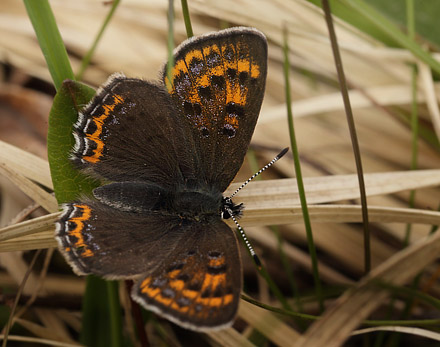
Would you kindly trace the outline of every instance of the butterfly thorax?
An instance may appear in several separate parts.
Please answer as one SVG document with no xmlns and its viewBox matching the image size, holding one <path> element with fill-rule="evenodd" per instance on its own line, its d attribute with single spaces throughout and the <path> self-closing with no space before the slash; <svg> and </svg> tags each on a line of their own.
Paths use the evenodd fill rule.
<svg viewBox="0 0 440 347">
<path fill-rule="evenodd" d="M 243 209 L 243 204 L 236 205 L 230 198 L 225 197 L 224 198 L 220 192 L 197 190 L 187 190 L 177 193 L 173 196 L 173 200 L 169 207 L 181 217 L 187 219 L 202 221 L 215 217 L 216 218 L 220 217 L 224 219 L 229 219 L 232 215 L 236 217 L 240 217 Z"/>
<path fill-rule="evenodd" d="M 186 190 L 175 193 L 172 197 L 168 207 L 175 214 L 182 218 L 201 221 L 220 216 L 222 201 L 222 196 L 220 192 L 215 192 L 199 190 Z"/>
</svg>

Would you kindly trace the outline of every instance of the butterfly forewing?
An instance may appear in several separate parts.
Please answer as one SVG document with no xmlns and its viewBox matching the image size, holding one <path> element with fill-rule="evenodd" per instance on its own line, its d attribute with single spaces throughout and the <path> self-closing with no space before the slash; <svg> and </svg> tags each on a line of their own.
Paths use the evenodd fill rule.
<svg viewBox="0 0 440 347">
<path fill-rule="evenodd" d="M 165 69 L 163 76 L 166 85 L 173 101 L 180 114 L 190 125 L 196 148 L 196 153 L 203 166 L 208 185 L 216 187 L 223 192 L 234 178 L 242 163 L 257 121 L 264 93 L 267 68 L 267 45 L 265 37 L 257 30 L 246 28 L 234 28 L 215 34 L 210 34 L 192 39 L 178 48 L 175 55 L 175 64 L 172 70 L 173 81 L 168 80 Z"/>
<path fill-rule="evenodd" d="M 78 167 L 98 176 L 114 181 L 144 181 L 153 182 L 165 187 L 184 183 L 185 179 L 190 179 L 198 176 L 197 169 L 200 165 L 195 160 L 196 156 L 191 143 L 191 138 L 185 135 L 187 129 L 171 103 L 169 96 L 163 88 L 143 80 L 126 77 L 120 74 L 114 74 L 102 87 L 91 102 L 82 112 L 74 128 L 76 144 L 72 153 L 72 158 Z"/>
</svg>

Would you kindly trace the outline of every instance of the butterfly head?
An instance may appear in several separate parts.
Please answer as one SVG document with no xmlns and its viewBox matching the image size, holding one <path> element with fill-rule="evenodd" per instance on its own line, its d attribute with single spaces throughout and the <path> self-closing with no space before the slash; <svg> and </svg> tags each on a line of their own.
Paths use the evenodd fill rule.
<svg viewBox="0 0 440 347">
<path fill-rule="evenodd" d="M 230 197 L 223 197 L 222 202 L 221 215 L 222 219 L 228 219 L 232 217 L 240 218 L 243 212 L 244 206 L 242 203 L 238 204 L 235 204 Z"/>
</svg>

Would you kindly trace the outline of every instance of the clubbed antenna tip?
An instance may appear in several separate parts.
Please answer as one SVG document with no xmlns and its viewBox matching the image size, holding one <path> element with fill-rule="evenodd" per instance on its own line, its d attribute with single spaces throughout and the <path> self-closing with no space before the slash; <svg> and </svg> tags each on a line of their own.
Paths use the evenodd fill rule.
<svg viewBox="0 0 440 347">
<path fill-rule="evenodd" d="M 279 159 L 281 158 L 288 152 L 289 148 L 290 147 L 287 147 L 285 148 L 278 154 L 276 158 Z"/>
</svg>

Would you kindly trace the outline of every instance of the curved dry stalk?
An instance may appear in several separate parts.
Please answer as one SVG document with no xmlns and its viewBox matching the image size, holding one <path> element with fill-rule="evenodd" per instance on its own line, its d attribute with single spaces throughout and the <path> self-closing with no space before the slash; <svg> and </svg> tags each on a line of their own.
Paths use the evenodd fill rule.
<svg viewBox="0 0 440 347">
<path fill-rule="evenodd" d="M 47 161 L 30 153 L 16 147 L 0 140 L 0 164 L 4 164 L 4 166 L 50 189 L 53 189 L 49 168 L 49 165 Z"/>
</svg>

